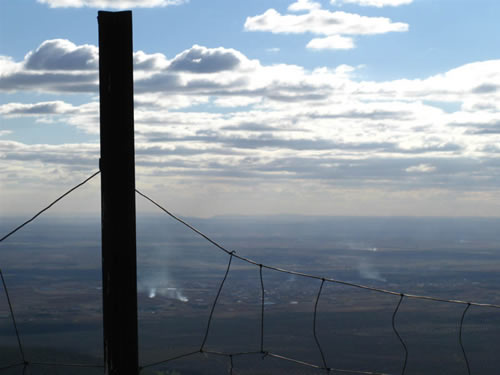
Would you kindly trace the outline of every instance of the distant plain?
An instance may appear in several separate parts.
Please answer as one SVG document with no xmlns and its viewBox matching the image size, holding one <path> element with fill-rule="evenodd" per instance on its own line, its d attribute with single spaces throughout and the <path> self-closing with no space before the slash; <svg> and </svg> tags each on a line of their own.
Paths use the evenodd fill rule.
<svg viewBox="0 0 500 375">
<path fill-rule="evenodd" d="M 500 219 L 474 218 L 392 218 L 276 216 L 272 217 L 221 217 L 187 220 L 228 249 L 258 262 L 292 270 L 400 292 L 451 299 L 500 304 Z M 98 217 L 72 218 L 43 217 L 1 244 L 0 263 L 5 276 L 28 359 L 40 361 L 102 363 L 100 224 Z M 138 217 L 137 229 L 140 351 L 141 364 L 148 364 L 199 349 L 205 330 L 210 309 L 230 257 L 166 216 Z M 391 317 L 400 298 L 326 282 L 318 304 L 317 331 L 329 367 L 400 374 L 405 352 L 392 329 Z M 263 269 L 265 292 L 264 350 L 320 365 L 322 361 L 312 331 L 314 305 L 321 281 Z M 465 306 L 405 298 L 396 317 L 396 327 L 410 350 L 406 374 L 468 373 L 458 340 L 459 322 Z M 260 350 L 261 287 L 258 267 L 234 259 L 217 306 L 205 349 L 228 352 Z M 500 345 L 500 309 L 472 307 L 467 313 L 463 328 L 464 345 L 473 374 L 492 374 L 498 368 Z M 228 370 L 229 362 L 225 357 L 199 355 L 149 368 L 143 374 L 221 374 Z M 312 374 L 324 372 L 258 355 L 234 358 L 235 374 Z M 19 360 L 19 356 L 4 291 L 0 295 L 0 367 Z M 34 368 L 33 374 L 95 374 L 102 370 Z M 0 222 L 1 234 L 21 222 L 19 218 L 3 218 Z"/>
</svg>

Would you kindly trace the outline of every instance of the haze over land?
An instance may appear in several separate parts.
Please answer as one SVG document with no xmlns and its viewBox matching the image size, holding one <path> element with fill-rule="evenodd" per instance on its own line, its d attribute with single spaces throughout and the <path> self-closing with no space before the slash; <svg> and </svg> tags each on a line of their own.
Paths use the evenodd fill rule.
<svg viewBox="0 0 500 375">
<path fill-rule="evenodd" d="M 500 261 L 498 219 L 373 218 L 319 217 L 288 217 L 227 217 L 188 220 L 229 249 L 260 262 L 293 270 L 407 293 L 490 303 L 500 303 L 498 265 Z M 98 363 L 102 354 L 99 219 L 58 219 L 50 216 L 32 224 L 2 244 L 1 263 L 11 295 L 24 344 L 29 357 L 47 361 L 67 359 Z M 138 219 L 139 301 L 141 364 L 150 363 L 199 349 L 212 303 L 228 263 L 228 256 L 165 216 L 149 216 Z M 318 310 L 318 333 L 330 366 L 345 369 L 399 373 L 404 353 L 391 327 L 390 320 L 399 298 L 328 283 L 324 287 Z M 264 270 L 265 296 L 265 349 L 319 365 L 321 360 L 312 335 L 312 315 L 320 281 Z M 460 373 L 466 368 L 458 341 L 458 322 L 465 306 L 405 299 L 397 316 L 397 327 L 409 348 L 408 374 Z M 206 349 L 230 352 L 258 350 L 260 339 L 260 284 L 258 267 L 234 259 L 215 314 Z M 491 374 L 498 365 L 500 314 L 496 309 L 471 307 L 464 322 L 464 344 L 474 374 Z M 218 374 L 227 372 L 226 360 L 199 356 L 154 368 L 176 370 L 181 374 Z M 274 360 L 252 356 L 235 361 L 236 371 L 247 374 L 291 373 L 302 369 Z M 2 352 L 16 354 L 15 339 L 6 305 L 2 304 L 0 327 Z M 0 229 L 4 232 L 13 222 L 3 220 Z"/>
</svg>

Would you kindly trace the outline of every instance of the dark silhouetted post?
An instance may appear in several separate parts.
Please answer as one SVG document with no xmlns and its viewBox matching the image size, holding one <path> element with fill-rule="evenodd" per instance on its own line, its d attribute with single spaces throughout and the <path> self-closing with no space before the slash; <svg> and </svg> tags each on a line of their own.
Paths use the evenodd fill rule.
<svg viewBox="0 0 500 375">
<path fill-rule="evenodd" d="M 135 185 L 133 89 L 132 13 L 128 11 L 124 12 L 99 12 L 98 14 L 99 34 L 100 121 L 101 159 L 100 158 L 102 213 L 102 261 L 103 283 L 103 312 L 105 375 L 138 375 L 138 344 L 136 254 Z"/>
</svg>

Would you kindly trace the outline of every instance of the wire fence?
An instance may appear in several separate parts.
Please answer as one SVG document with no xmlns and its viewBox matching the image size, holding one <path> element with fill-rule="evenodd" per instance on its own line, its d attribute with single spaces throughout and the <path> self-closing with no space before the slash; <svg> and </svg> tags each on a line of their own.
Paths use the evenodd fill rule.
<svg viewBox="0 0 500 375">
<path fill-rule="evenodd" d="M 228 261 L 224 275 L 220 283 L 213 301 L 203 334 L 203 338 L 199 349 L 140 366 L 140 372 L 146 369 L 202 354 L 217 357 L 226 358 L 228 365 L 228 374 L 235 373 L 234 359 L 238 357 L 253 356 L 257 355 L 263 358 L 269 357 L 301 366 L 323 371 L 327 373 L 373 375 L 396 375 L 383 372 L 371 371 L 365 371 L 337 368 L 329 366 L 328 360 L 318 335 L 318 306 L 326 283 L 343 285 L 349 288 L 353 288 L 375 293 L 398 297 L 392 316 L 391 323 L 393 332 L 401 345 L 401 375 L 406 374 L 409 354 L 408 346 L 398 330 L 396 322 L 401 306 L 406 299 L 421 300 L 458 305 L 462 305 L 464 309 L 459 320 L 458 342 L 467 374 L 471 374 L 470 364 L 463 341 L 463 328 L 466 315 L 471 307 L 495 309 L 500 309 L 500 305 L 412 294 L 384 289 L 321 276 L 307 273 L 294 271 L 267 264 L 259 263 L 223 246 L 187 222 L 171 212 L 142 192 L 136 189 L 137 194 L 223 252 L 228 256 Z M 282 355 L 268 350 L 265 344 L 266 328 L 265 324 L 266 320 L 265 300 L 266 292 L 263 274 L 264 269 L 274 272 L 287 274 L 320 281 L 312 313 L 312 334 L 322 363 L 316 364 Z M 215 351 L 206 348 L 206 343 L 211 331 L 215 311 L 232 266 L 233 258 L 238 259 L 258 268 L 260 285 L 260 343 L 259 348 L 253 351 L 231 352 Z M 0 276 L 8 305 L 11 321 L 15 332 L 18 350 L 21 360 L 11 364 L 0 366 L 0 373 L 15 368 L 21 368 L 23 374 L 27 373 L 32 366 L 50 367 L 105 368 L 104 364 L 81 363 L 66 363 L 31 361 L 26 356 L 22 340 L 15 317 L 15 313 L 3 272 L 0 266 Z M 0 238 L 2 242 L 30 223 L 65 197 L 100 174 L 99 170 L 63 194 L 31 218 Z"/>
</svg>

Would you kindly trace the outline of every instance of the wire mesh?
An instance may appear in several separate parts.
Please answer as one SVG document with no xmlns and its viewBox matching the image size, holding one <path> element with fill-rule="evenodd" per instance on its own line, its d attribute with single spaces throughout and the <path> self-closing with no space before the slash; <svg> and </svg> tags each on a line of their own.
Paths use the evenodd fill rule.
<svg viewBox="0 0 500 375">
<path fill-rule="evenodd" d="M 326 357 L 318 336 L 318 306 L 326 283 L 338 284 L 351 288 L 400 297 L 392 315 L 392 329 L 404 350 L 401 374 L 405 375 L 409 356 L 408 347 L 403 339 L 396 326 L 396 319 L 404 299 L 425 300 L 433 302 L 466 305 L 460 317 L 458 339 L 468 374 L 472 374 L 470 365 L 463 342 L 463 330 L 465 317 L 471 306 L 486 308 L 500 309 L 500 305 L 434 297 L 404 293 L 325 277 L 286 269 L 256 262 L 227 249 L 185 221 L 176 216 L 149 197 L 136 189 L 137 194 L 149 201 L 171 217 L 185 226 L 228 255 L 229 257 L 226 269 L 212 304 L 199 350 L 176 355 L 166 359 L 142 365 L 140 371 L 179 360 L 189 358 L 201 353 L 206 356 L 212 356 L 226 358 L 228 362 L 227 368 L 229 374 L 238 374 L 235 364 L 235 358 L 248 357 L 258 355 L 263 359 L 267 358 L 274 359 L 313 369 L 322 370 L 328 373 L 380 375 L 390 375 L 384 372 L 354 370 L 328 367 Z M 265 349 L 265 302 L 266 290 L 264 284 L 263 269 L 275 272 L 288 274 L 304 278 L 321 280 L 314 304 L 312 332 L 316 345 L 321 357 L 321 364 L 316 364 L 269 351 Z M 214 317 L 214 313 L 219 302 L 220 296 L 231 269 L 233 257 L 259 268 L 260 293 L 260 344 L 258 349 L 253 351 L 226 352 L 206 349 L 207 342 Z M 14 311 L 2 270 L 0 268 L 0 276 L 8 304 L 12 323 L 14 328 L 21 361 L 0 367 L 0 373 L 16 368 L 22 368 L 22 374 L 30 372 L 31 367 L 35 366 L 61 368 L 104 368 L 104 364 L 80 363 L 65 363 L 30 361 L 26 358 L 21 337 L 16 321 Z M 28 220 L 0 238 L 2 242 L 34 220 L 72 192 L 85 184 L 101 172 L 96 172 L 60 196 Z"/>
</svg>

